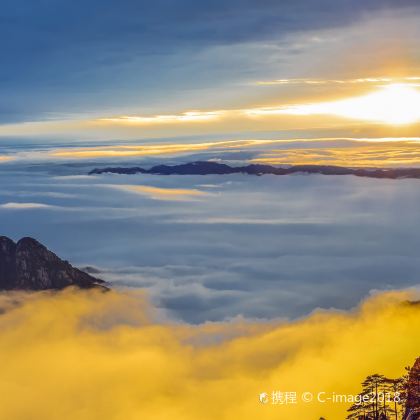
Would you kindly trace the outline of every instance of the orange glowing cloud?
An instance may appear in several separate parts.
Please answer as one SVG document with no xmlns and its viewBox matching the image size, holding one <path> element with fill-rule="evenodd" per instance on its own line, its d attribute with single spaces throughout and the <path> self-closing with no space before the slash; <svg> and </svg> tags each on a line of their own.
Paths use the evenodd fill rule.
<svg viewBox="0 0 420 420">
<path fill-rule="evenodd" d="M 356 310 L 348 313 L 319 311 L 300 321 L 257 323 L 243 320 L 227 323 L 212 323 L 195 326 L 172 322 L 158 322 L 158 315 L 141 293 L 132 293 L 65 290 L 59 293 L 12 293 L 0 295 L 0 358 L 3 362 L 0 378 L 0 393 L 1 417 L 7 419 L 79 420 L 160 419 L 186 420 L 193 419 L 279 419 L 344 418 L 349 404 L 317 401 L 317 393 L 358 394 L 361 381 L 369 374 L 379 372 L 391 378 L 404 374 L 404 366 L 414 363 L 420 347 L 420 306 L 408 302 L 417 295 L 406 293 L 389 293 L 371 297 Z M 274 391 L 297 392 L 296 404 L 261 404 L 258 395 Z M 316 395 L 312 402 L 305 402 L 300 398 L 305 391 Z"/>
<path fill-rule="evenodd" d="M 223 116 L 227 111 L 219 110 L 217 111 L 187 111 L 180 114 L 166 115 L 158 115 L 146 117 L 144 116 L 120 116 L 105 118 L 101 118 L 99 121 L 118 123 L 123 123 L 144 125 L 161 124 L 185 123 L 196 122 L 205 122 L 215 120 Z"/>
<path fill-rule="evenodd" d="M 251 109 L 246 112 L 251 117 L 263 117 L 281 115 L 295 115 L 299 116 L 316 115 L 329 115 L 365 121 L 378 122 L 388 124 L 410 124 L 420 121 L 420 93 L 418 89 L 410 85 L 404 84 L 391 84 L 385 86 L 379 90 L 362 96 L 329 102 L 324 102 L 308 104 L 301 104 L 278 107 L 261 108 Z"/>
<path fill-rule="evenodd" d="M 292 147 L 285 149 L 276 149 L 274 146 L 271 150 L 263 151 L 251 162 L 276 165 L 287 164 L 334 165 L 349 167 L 415 167 L 420 165 L 420 153 L 419 140 L 406 140 L 386 139 L 368 140 L 366 139 L 362 141 L 352 141 L 350 146 L 346 147 L 338 146 L 334 146 L 321 148 L 311 147 Z"/>
<path fill-rule="evenodd" d="M 239 149 L 243 147 L 248 147 L 253 145 L 270 143 L 270 140 L 240 140 L 236 141 L 231 141 L 210 142 L 194 143 L 156 143 L 144 145 L 124 145 L 108 146 L 88 147 L 76 148 L 56 149 L 49 152 L 50 156 L 65 158 L 88 158 L 111 157 L 157 156 L 160 155 L 185 153 L 199 151 L 203 151 L 211 149 L 217 150 L 232 149 Z"/>
<path fill-rule="evenodd" d="M 323 115 L 388 124 L 410 124 L 420 121 L 420 93 L 417 89 L 418 84 L 414 83 L 420 79 L 416 77 L 404 78 L 405 83 L 392 83 L 393 78 L 365 78 L 341 80 L 282 79 L 264 82 L 256 82 L 260 85 L 285 84 L 305 84 L 309 85 L 326 84 L 377 84 L 381 86 L 378 90 L 361 96 L 346 98 L 329 102 L 307 103 L 292 105 L 283 105 L 267 107 L 228 109 L 205 111 L 187 111 L 179 114 L 167 115 L 139 116 L 118 116 L 98 119 L 99 122 L 138 125 L 160 125 L 201 122 L 206 123 L 212 123 L 223 120 L 227 123 L 231 120 L 255 118 L 267 118 L 284 115 L 296 116 Z"/>
<path fill-rule="evenodd" d="M 219 107 L 212 110 L 189 110 L 170 113 L 160 113 L 149 115 L 124 114 L 106 115 L 96 118 L 74 119 L 71 115 L 68 119 L 6 124 L 0 126 L 0 135 L 6 136 L 13 135 L 25 136 L 30 135 L 67 135 L 71 133 L 76 137 L 109 139 L 118 138 L 137 139 L 142 137 L 153 138 L 196 134 L 200 135 L 240 131 L 273 130 L 307 130 L 328 129 L 334 135 L 340 130 L 353 130 L 357 124 L 358 132 L 374 130 L 377 136 L 383 136 L 386 125 L 407 125 L 406 131 L 399 134 L 409 136 L 417 134 L 414 124 L 420 122 L 420 94 L 418 90 L 419 77 L 402 78 L 363 78 L 347 80 L 285 79 L 258 82 L 261 86 L 266 84 L 291 85 L 304 84 L 306 88 L 298 87 L 285 96 L 278 94 L 284 102 L 280 102 L 270 94 L 259 99 L 255 107 L 251 102 L 236 108 Z M 323 102 L 319 98 L 319 91 L 315 101 L 312 95 L 317 85 L 333 85 L 322 87 Z M 378 85 L 377 90 L 366 93 L 366 86 Z M 344 95 L 341 99 L 336 99 L 338 85 L 342 86 L 339 91 Z M 130 156 L 130 154 L 121 152 L 120 156 Z M 326 97 L 335 99 L 326 101 Z M 296 101 L 295 96 L 301 98 Z M 314 85 L 314 90 L 309 86 Z"/>
<path fill-rule="evenodd" d="M 169 143 L 157 144 L 105 146 L 77 148 L 70 148 L 48 151 L 46 157 L 52 158 L 75 159 L 117 157 L 134 157 L 187 154 L 202 151 L 222 152 L 232 150 L 242 150 L 253 149 L 255 156 L 251 162 L 274 164 L 329 164 L 343 166 L 373 166 L 377 167 L 414 166 L 420 165 L 419 138 L 415 137 L 407 138 L 400 138 L 324 138 L 302 139 L 297 138 L 289 139 L 261 140 L 239 140 L 183 144 Z M 347 143 L 344 147 L 343 142 Z"/>
<path fill-rule="evenodd" d="M 141 185 L 110 184 L 105 186 L 111 188 L 131 193 L 147 196 L 153 199 L 158 200 L 181 201 L 189 201 L 193 200 L 209 195 L 209 193 L 195 189 L 167 188 L 157 187 L 153 186 Z"/>
<path fill-rule="evenodd" d="M 280 79 L 257 81 L 256 84 L 261 86 L 270 85 L 324 85 L 335 84 L 339 85 L 354 84 L 378 84 L 404 82 L 416 82 L 420 81 L 420 77 L 414 76 L 409 77 L 404 77 L 400 78 L 390 77 L 367 77 L 363 78 L 343 79 L 304 79 L 306 78 L 298 79 Z"/>
</svg>

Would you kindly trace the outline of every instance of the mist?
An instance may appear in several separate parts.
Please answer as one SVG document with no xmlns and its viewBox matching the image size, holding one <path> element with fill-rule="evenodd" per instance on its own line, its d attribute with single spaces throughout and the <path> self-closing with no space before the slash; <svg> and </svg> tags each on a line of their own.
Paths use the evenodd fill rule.
<svg viewBox="0 0 420 420">
<path fill-rule="evenodd" d="M 0 377 L 0 393 L 8 397 L 1 400 L 2 418 L 25 419 L 137 419 L 142 418 L 171 419 L 294 418 L 343 418 L 348 406 L 342 403 L 305 403 L 298 398 L 297 404 L 285 405 L 260 404 L 258 394 L 276 390 L 301 392 L 358 394 L 360 382 L 369 374 L 379 371 L 390 377 L 396 377 L 404 373 L 404 367 L 414 361 L 420 345 L 420 305 L 408 302 L 419 298 L 416 292 L 392 292 L 371 296 L 350 312 L 317 311 L 310 316 L 293 322 L 277 322 L 255 323 L 243 320 L 221 323 L 205 323 L 198 326 L 159 320 L 159 316 L 143 292 L 83 292 L 69 289 L 59 293 L 10 293 L 1 295 L 0 338 L 0 357 L 2 361 L 2 373 Z"/>
</svg>

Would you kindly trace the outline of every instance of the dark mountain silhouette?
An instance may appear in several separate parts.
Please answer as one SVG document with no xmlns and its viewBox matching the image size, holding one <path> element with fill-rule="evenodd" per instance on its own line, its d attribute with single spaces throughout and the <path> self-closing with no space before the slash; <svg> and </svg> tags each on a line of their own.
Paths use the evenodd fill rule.
<svg viewBox="0 0 420 420">
<path fill-rule="evenodd" d="M 105 173 L 126 174 L 135 174 L 139 173 L 163 175 L 199 175 L 222 174 L 229 174 L 240 173 L 259 176 L 264 174 L 285 175 L 300 173 L 331 175 L 352 175 L 362 177 L 386 179 L 398 179 L 409 178 L 420 179 L 420 168 L 351 168 L 336 166 L 310 165 L 297 165 L 289 167 L 275 167 L 270 165 L 252 164 L 245 166 L 233 167 L 226 164 L 208 161 L 198 161 L 176 165 L 161 165 L 155 166 L 148 170 L 138 167 L 118 167 L 96 168 L 89 172 L 89 174 L 101 174 Z"/>
<path fill-rule="evenodd" d="M 124 168 L 124 173 L 119 171 L 123 168 L 115 167 L 109 167 L 107 168 L 98 169 L 94 169 L 88 173 L 91 174 L 112 173 L 137 174 L 138 173 L 146 173 L 148 172 L 144 169 L 140 167 L 138 167 Z"/>
<path fill-rule="evenodd" d="M 234 168 L 231 167 L 225 164 L 209 161 L 198 161 L 189 163 L 172 166 L 162 165 L 154 166 L 147 172 L 153 174 L 170 175 L 174 174 L 185 175 L 215 174 L 229 174 L 235 172 Z"/>
<path fill-rule="evenodd" d="M 7 237 L 0 235 L 0 290 L 35 290 L 62 289 L 68 286 L 77 286 L 81 288 L 91 288 L 98 287 L 106 290 L 105 282 L 90 275 L 72 266 L 69 262 L 61 260 L 59 257 L 33 238 L 27 237 L 21 239 L 16 243 Z"/>
</svg>

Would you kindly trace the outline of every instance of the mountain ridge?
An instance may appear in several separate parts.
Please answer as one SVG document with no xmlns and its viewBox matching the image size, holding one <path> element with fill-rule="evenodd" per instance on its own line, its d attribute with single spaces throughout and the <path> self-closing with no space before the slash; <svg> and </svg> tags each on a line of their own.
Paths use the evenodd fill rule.
<svg viewBox="0 0 420 420">
<path fill-rule="evenodd" d="M 96 168 L 87 173 L 90 175 L 95 175 L 107 173 L 135 175 L 139 173 L 143 174 L 162 175 L 222 175 L 240 173 L 258 176 L 269 174 L 276 175 L 288 175 L 301 173 L 329 175 L 352 175 L 362 177 L 385 179 L 402 179 L 406 178 L 415 179 L 420 179 L 420 168 L 354 168 L 330 165 L 296 165 L 288 167 L 278 167 L 270 165 L 258 164 L 251 164 L 244 166 L 232 166 L 222 163 L 207 161 L 196 161 L 193 162 L 175 165 L 160 165 L 154 166 L 148 170 L 137 166 L 133 167 L 114 167 Z"/>
</svg>

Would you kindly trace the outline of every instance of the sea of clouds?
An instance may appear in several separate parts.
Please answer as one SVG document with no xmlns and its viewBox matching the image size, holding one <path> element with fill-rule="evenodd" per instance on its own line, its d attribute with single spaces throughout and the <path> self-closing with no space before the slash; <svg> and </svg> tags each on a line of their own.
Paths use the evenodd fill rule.
<svg viewBox="0 0 420 420">
<path fill-rule="evenodd" d="M 350 309 L 373 290 L 401 289 L 419 284 L 420 261 L 420 236 L 416 227 L 420 221 L 420 197 L 417 193 L 420 184 L 419 180 L 379 180 L 346 176 L 301 175 L 256 177 L 237 174 L 225 176 L 191 176 L 115 175 L 87 176 L 88 164 L 9 164 L 0 165 L 0 233 L 18 239 L 23 236 L 33 236 L 59 255 L 80 267 L 92 266 L 99 271 L 96 275 L 109 281 L 116 287 L 140 288 L 146 290 L 165 316 L 192 323 L 218 321 L 240 317 L 251 319 L 298 318 L 318 308 Z"/>
</svg>

